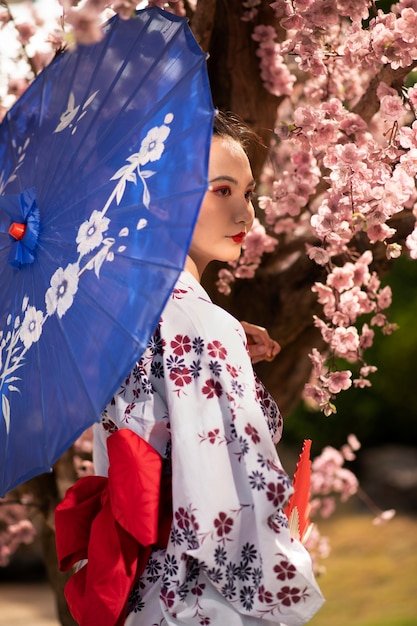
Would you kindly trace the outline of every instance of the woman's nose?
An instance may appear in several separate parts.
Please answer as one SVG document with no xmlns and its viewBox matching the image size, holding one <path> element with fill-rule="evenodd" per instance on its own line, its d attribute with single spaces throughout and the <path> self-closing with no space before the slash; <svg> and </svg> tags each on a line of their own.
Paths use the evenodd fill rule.
<svg viewBox="0 0 417 626">
<path fill-rule="evenodd" d="M 247 225 L 251 225 L 254 219 L 255 211 L 252 202 L 248 201 L 246 197 L 245 197 L 239 201 L 239 205 L 236 212 L 236 222 L 243 222 Z"/>
</svg>

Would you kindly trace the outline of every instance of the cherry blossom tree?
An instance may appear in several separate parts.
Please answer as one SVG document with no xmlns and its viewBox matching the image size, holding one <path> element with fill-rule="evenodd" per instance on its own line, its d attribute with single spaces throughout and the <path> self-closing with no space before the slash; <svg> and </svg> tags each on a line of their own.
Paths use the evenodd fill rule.
<svg viewBox="0 0 417 626">
<path fill-rule="evenodd" d="M 384 12 L 373 2 L 305 1 L 246 2 L 243 18 L 253 25 L 251 36 L 256 43 L 264 88 L 277 97 L 277 111 L 270 140 L 272 148 L 260 176 L 259 224 L 246 242 L 246 249 L 237 265 L 221 269 L 218 285 L 225 294 L 231 289 L 230 306 L 235 313 L 258 296 L 262 304 L 274 302 L 273 313 L 264 315 L 265 324 L 274 330 L 284 349 L 276 367 L 265 370 L 267 385 L 274 390 L 284 410 L 292 408 L 298 399 L 291 384 L 292 400 L 282 387 L 282 380 L 294 379 L 289 368 L 298 363 L 300 390 L 327 415 L 336 411 L 335 396 L 351 386 L 365 387 L 371 384 L 369 376 L 376 371 L 376 365 L 366 363 L 366 349 L 372 345 L 376 330 L 389 335 L 395 328 L 385 314 L 391 302 L 391 287 L 381 287 L 381 276 L 402 253 L 416 259 L 415 200 L 415 100 L 414 71 L 417 57 L 414 30 L 417 4 L 399 1 Z M 270 24 L 263 18 L 268 3 Z M 235 281 L 256 277 L 257 281 Z M 295 359 L 286 358 L 290 349 Z M 311 367 L 311 380 L 305 385 Z M 294 320 L 288 329 L 288 317 Z"/>
<path fill-rule="evenodd" d="M 198 42 L 208 53 L 208 66 L 214 103 L 219 109 L 236 111 L 260 136 L 264 144 L 251 157 L 258 184 L 257 218 L 238 263 L 212 266 L 204 281 L 213 299 L 240 318 L 264 325 L 283 347 L 275 362 L 257 365 L 258 373 L 276 398 L 284 415 L 288 415 L 302 397 L 328 416 L 336 412 L 338 393 L 353 386 L 367 390 L 379 364 L 368 363 L 366 353 L 376 334 L 391 334 L 396 327 L 387 314 L 392 298 L 391 287 L 380 280 L 401 255 L 417 260 L 417 199 L 415 179 L 417 172 L 417 0 L 399 0 L 393 3 L 367 0 L 179 0 L 168 2 L 148 0 L 138 6 L 158 5 L 188 19 Z M 132 0 L 122 0 L 110 3 L 105 0 L 48 0 L 48 13 L 41 13 L 42 3 L 20 5 L 0 1 L 0 42 L 6 34 L 14 44 L 0 50 L 0 117 L 4 114 L 46 64 L 64 48 L 101 39 L 103 20 L 115 11 L 128 20 L 138 3 Z M 353 438 L 341 452 L 328 447 L 313 463 L 313 505 L 326 514 L 331 510 L 334 492 L 342 494 L 342 499 L 359 490 L 354 476 L 344 467 L 358 448 Z M 55 498 L 60 499 L 64 486 L 75 479 L 74 464 L 67 459 L 56 466 Z M 17 524 L 26 517 L 26 510 L 7 509 Z M 88 471 L 84 449 L 80 471 Z M 318 536 L 311 543 L 326 550 Z"/>
</svg>

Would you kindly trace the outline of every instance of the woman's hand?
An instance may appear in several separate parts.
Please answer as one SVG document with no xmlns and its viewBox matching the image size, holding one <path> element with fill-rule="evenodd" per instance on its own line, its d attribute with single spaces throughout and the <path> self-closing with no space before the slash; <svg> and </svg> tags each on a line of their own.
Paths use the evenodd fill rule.
<svg viewBox="0 0 417 626">
<path fill-rule="evenodd" d="M 263 360 L 272 361 L 280 351 L 281 349 L 280 345 L 270 337 L 268 331 L 264 328 L 244 321 L 240 321 L 247 336 L 248 348 L 252 363 L 256 363 Z"/>
</svg>

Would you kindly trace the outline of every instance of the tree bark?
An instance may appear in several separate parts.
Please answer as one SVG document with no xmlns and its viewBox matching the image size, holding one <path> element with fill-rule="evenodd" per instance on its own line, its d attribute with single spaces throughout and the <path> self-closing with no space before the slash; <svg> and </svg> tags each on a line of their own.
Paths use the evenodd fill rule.
<svg viewBox="0 0 417 626">
<path fill-rule="evenodd" d="M 379 109 L 380 101 L 377 95 L 377 89 L 380 83 L 383 82 L 397 91 L 401 96 L 401 91 L 403 87 L 405 78 L 417 65 L 417 61 L 404 68 L 402 67 L 394 69 L 389 65 L 383 67 L 379 73 L 372 79 L 366 91 L 353 110 L 353 112 L 361 116 L 365 122 L 369 122 Z"/>
<path fill-rule="evenodd" d="M 244 8 L 241 0 L 217 0 L 209 48 L 208 68 L 214 105 L 221 110 L 225 111 L 229 110 L 240 116 L 261 138 L 266 147 L 270 145 L 277 114 L 277 109 L 280 99 L 268 92 L 263 85 L 259 70 L 259 59 L 256 54 L 257 44 L 252 38 L 254 24 L 241 19 Z M 262 0 L 257 19 L 258 23 L 277 26 L 273 12 L 269 5 L 269 1 Z M 258 148 L 251 158 L 252 168 L 256 179 L 259 177 L 267 155 L 267 149 Z M 199 1 L 199 6 L 206 6 L 204 2 Z M 211 12 L 208 19 L 212 19 Z M 211 1 L 207 4 L 212 5 Z"/>
<path fill-rule="evenodd" d="M 195 11 L 190 20 L 190 26 L 193 33 L 202 50 L 208 53 L 210 48 L 216 10 L 216 4 L 217 0 L 206 0 L 203 2 L 199 1 L 197 5 Z"/>
</svg>

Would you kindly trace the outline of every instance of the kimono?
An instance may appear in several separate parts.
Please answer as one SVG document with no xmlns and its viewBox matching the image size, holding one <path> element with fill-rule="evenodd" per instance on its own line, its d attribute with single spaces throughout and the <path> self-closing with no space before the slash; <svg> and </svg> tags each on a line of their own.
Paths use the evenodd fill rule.
<svg viewBox="0 0 417 626">
<path fill-rule="evenodd" d="M 108 469 L 106 438 L 119 429 L 131 429 L 160 454 L 172 475 L 172 520 L 166 549 L 156 548 L 151 552 L 143 573 L 130 593 L 126 626 L 210 626 L 301 625 L 308 621 L 324 602 L 314 578 L 309 554 L 302 545 L 291 537 L 283 510 L 292 492 L 292 485 L 279 460 L 275 445 L 281 436 L 282 420 L 275 402 L 255 376 L 247 349 L 245 333 L 239 322 L 224 310 L 213 304 L 202 286 L 187 272 L 183 271 L 172 293 L 146 351 L 104 411 L 101 423 L 95 426 L 94 458 L 96 474 L 106 476 Z"/>
</svg>

